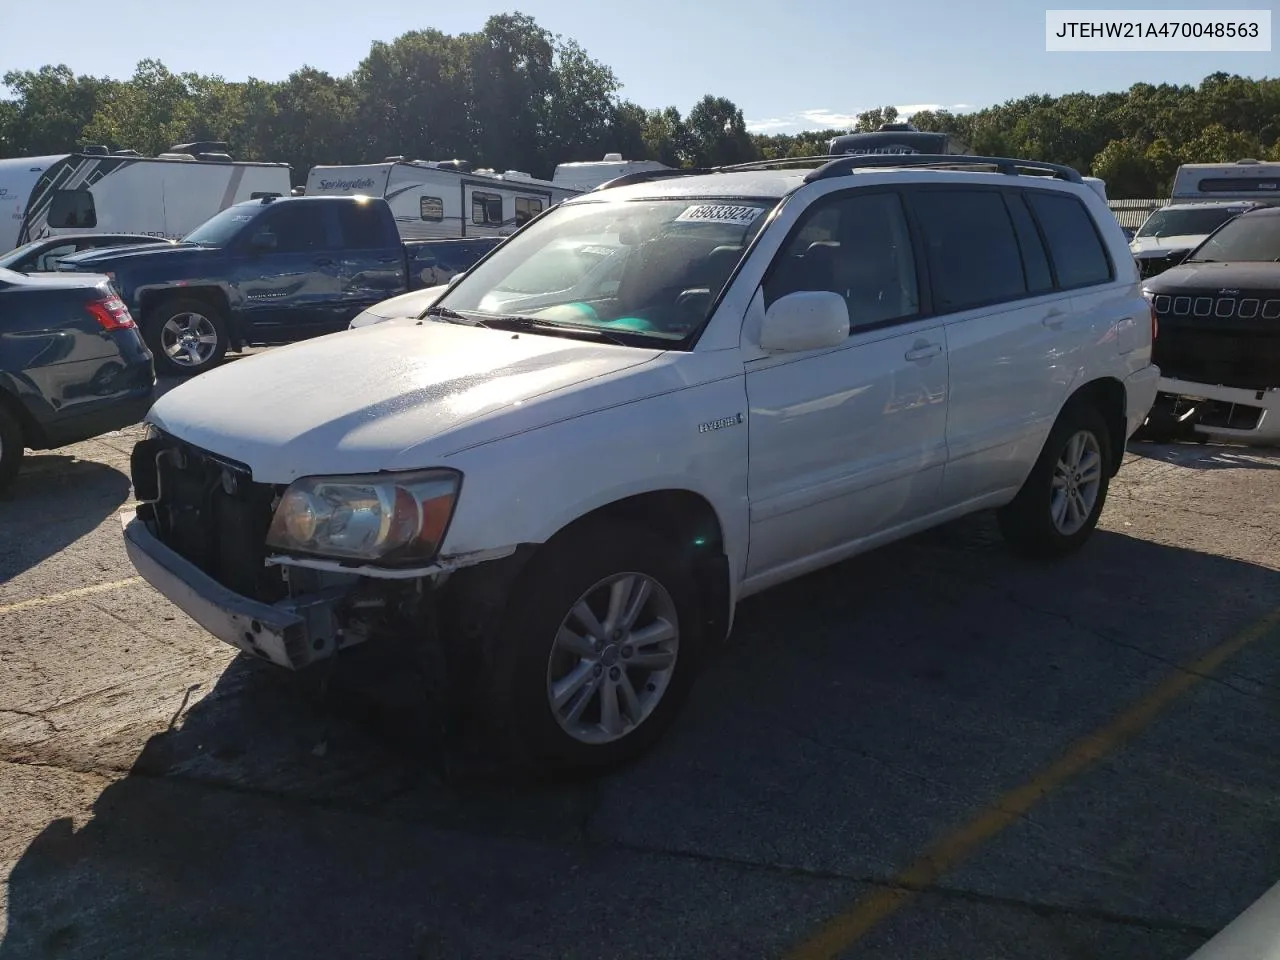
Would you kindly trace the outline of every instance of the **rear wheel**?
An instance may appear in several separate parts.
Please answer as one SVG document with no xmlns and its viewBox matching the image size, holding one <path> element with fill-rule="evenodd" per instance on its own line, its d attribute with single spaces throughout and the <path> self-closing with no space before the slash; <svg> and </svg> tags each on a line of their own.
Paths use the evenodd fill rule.
<svg viewBox="0 0 1280 960">
<path fill-rule="evenodd" d="M 4 404 L 0 402 L 0 491 L 2 491 L 13 481 L 17 474 L 24 455 L 24 438 L 20 423 Z"/>
<path fill-rule="evenodd" d="M 158 373 L 179 376 L 190 376 L 217 365 L 225 355 L 229 341 L 226 322 L 220 310 L 213 304 L 193 298 L 173 298 L 165 301 L 149 312 L 145 324 L 144 335 L 155 358 Z"/>
<path fill-rule="evenodd" d="M 1075 403 L 1064 410 L 1053 428 L 1035 465 L 1015 499 L 997 513 L 1001 532 L 1013 548 L 1024 555 L 1038 557 L 1060 557 L 1079 549 L 1093 532 L 1104 506 L 1109 486 L 1111 457 L 1111 440 L 1106 421 L 1097 408 L 1086 403 Z"/>
<path fill-rule="evenodd" d="M 595 774 L 631 761 L 655 743 L 676 716 L 696 672 L 701 650 L 700 605 L 692 573 L 673 548 L 644 529 L 618 524 L 603 524 L 548 544 L 513 593 L 496 646 L 496 669 L 485 702 L 500 715 L 498 731 L 530 770 Z"/>
</svg>

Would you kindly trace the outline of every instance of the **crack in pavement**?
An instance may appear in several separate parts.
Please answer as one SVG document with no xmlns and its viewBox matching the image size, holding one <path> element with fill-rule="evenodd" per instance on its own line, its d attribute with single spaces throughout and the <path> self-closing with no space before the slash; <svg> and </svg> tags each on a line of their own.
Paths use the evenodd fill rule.
<svg viewBox="0 0 1280 960">
<path fill-rule="evenodd" d="M 34 719 L 43 722 L 54 733 L 62 733 L 63 731 L 50 719 L 41 712 L 0 706 L 0 714 L 9 714 Z"/>
</svg>

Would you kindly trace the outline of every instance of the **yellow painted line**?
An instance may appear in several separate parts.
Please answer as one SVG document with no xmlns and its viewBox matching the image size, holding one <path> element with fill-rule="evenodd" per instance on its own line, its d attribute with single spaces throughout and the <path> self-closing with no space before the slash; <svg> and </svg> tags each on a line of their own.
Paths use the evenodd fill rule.
<svg viewBox="0 0 1280 960">
<path fill-rule="evenodd" d="M 1169 677 L 1153 691 L 1104 726 L 1074 744 L 1062 758 L 979 813 L 976 817 L 939 841 L 889 883 L 856 902 L 786 954 L 787 960 L 829 960 L 849 949 L 875 927 L 975 852 L 978 847 L 1031 810 L 1043 797 L 1144 729 L 1161 710 L 1221 666 L 1224 662 L 1280 624 L 1280 608 L 1206 653 L 1198 660 Z"/>
<path fill-rule="evenodd" d="M 66 601 L 93 594 L 108 592 L 142 581 L 141 577 L 135 576 L 129 578 L 75 589 L 55 594 L 35 598 L 0 606 L 0 615 L 16 612 L 27 609 L 58 604 Z"/>
</svg>

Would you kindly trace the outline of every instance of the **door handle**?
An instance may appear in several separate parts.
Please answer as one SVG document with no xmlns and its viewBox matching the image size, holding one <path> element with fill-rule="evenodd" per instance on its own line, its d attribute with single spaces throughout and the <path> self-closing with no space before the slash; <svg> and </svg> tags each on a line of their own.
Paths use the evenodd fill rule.
<svg viewBox="0 0 1280 960">
<path fill-rule="evenodd" d="M 943 348 L 940 344 L 934 343 L 922 343 L 915 346 L 904 354 L 904 358 L 909 361 L 920 361 L 927 360 L 942 353 Z"/>
<path fill-rule="evenodd" d="M 1053 330 L 1060 329 L 1064 324 L 1066 317 L 1066 312 L 1056 308 L 1052 309 L 1042 318 L 1041 323 L 1046 327 Z"/>
<path fill-rule="evenodd" d="M 319 257 L 315 259 L 314 263 L 319 266 L 330 266 L 334 264 L 334 260 L 327 257 Z"/>
</svg>

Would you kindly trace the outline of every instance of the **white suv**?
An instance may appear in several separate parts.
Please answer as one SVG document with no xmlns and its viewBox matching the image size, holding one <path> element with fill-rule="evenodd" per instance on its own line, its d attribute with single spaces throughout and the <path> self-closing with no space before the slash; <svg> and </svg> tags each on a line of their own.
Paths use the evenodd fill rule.
<svg viewBox="0 0 1280 960">
<path fill-rule="evenodd" d="M 529 223 L 454 284 L 419 321 L 378 324 L 277 349 L 190 380 L 157 401 L 133 460 L 137 517 L 123 517 L 130 559 L 156 588 L 223 641 L 286 668 L 300 669 L 374 636 L 393 634 L 435 648 L 456 702 L 521 757 L 559 767 L 603 769 L 637 755 L 673 720 L 705 651 L 725 637 L 742 598 L 874 547 L 981 509 L 996 508 L 1006 539 L 1027 555 L 1066 555 L 1091 536 L 1127 439 L 1143 421 L 1156 393 L 1152 316 L 1121 229 L 1103 201 L 1068 167 L 1001 159 L 857 156 L 627 177 L 560 204 Z M 580 272 L 533 268 L 530 261 L 560 256 L 566 243 L 624 247 L 625 264 L 586 290 Z M 521 298 L 503 281 L 519 269 Z"/>
</svg>

